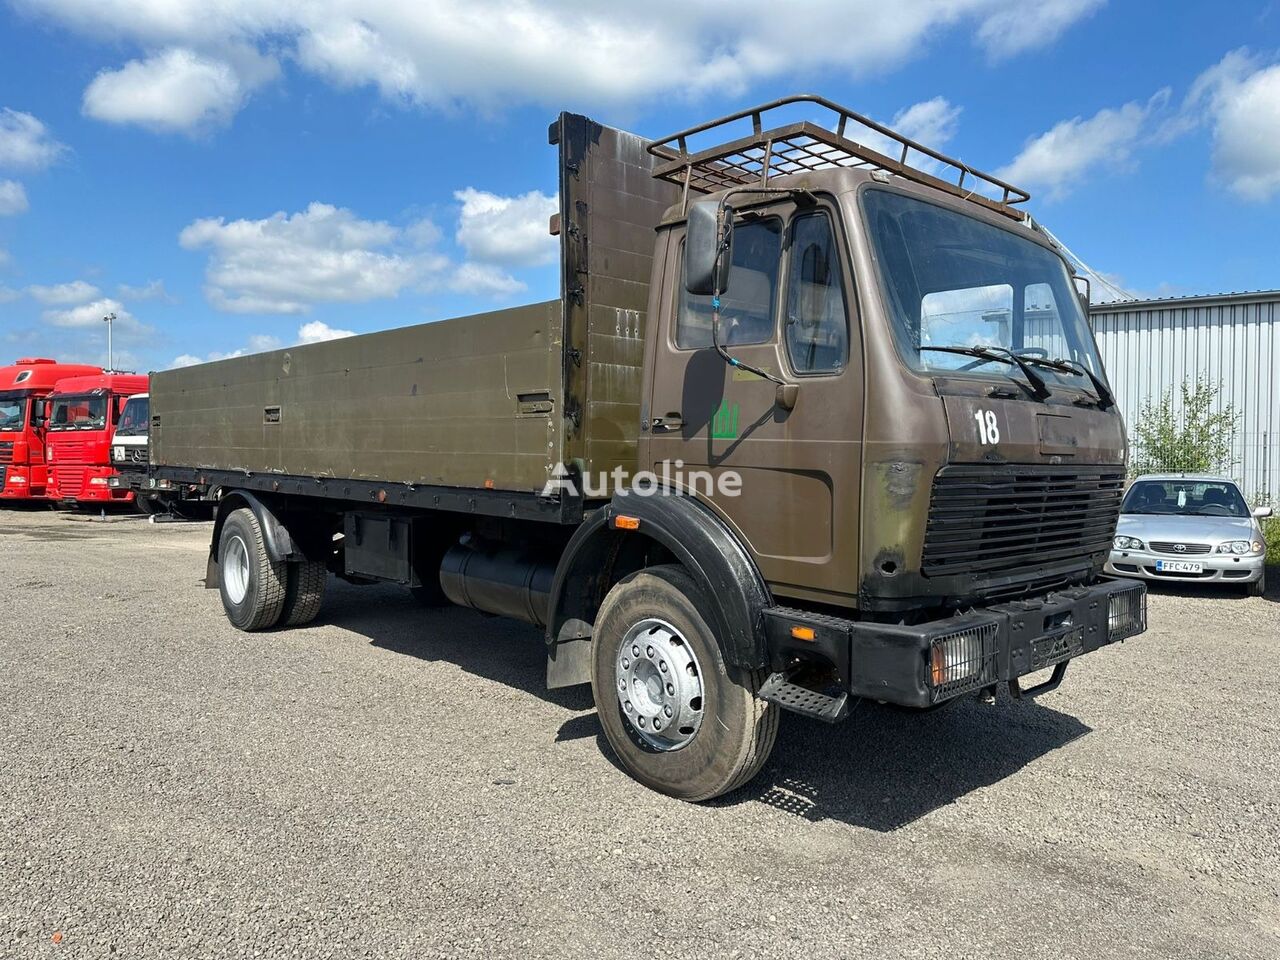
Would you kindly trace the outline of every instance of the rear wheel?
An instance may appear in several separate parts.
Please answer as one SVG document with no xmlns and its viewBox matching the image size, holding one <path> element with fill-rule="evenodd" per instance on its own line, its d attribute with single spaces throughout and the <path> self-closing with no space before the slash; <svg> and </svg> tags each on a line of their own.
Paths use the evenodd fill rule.
<svg viewBox="0 0 1280 960">
<path fill-rule="evenodd" d="M 287 585 L 286 563 L 272 561 L 266 549 L 260 524 L 250 508 L 240 508 L 230 513 L 223 526 L 219 541 L 219 589 L 225 612 L 232 624 L 241 630 L 254 631 L 273 627 L 280 619 L 285 600 Z"/>
<path fill-rule="evenodd" d="M 291 627 L 304 625 L 313 621 L 321 609 L 327 582 L 328 570 L 323 562 L 305 561 L 287 564 L 285 597 L 279 622 L 283 626 Z"/>
<path fill-rule="evenodd" d="M 742 786 L 758 772 L 771 751 L 778 731 L 778 708 L 755 697 L 764 674 L 726 665 L 710 625 L 709 604 L 699 587 L 680 566 L 663 565 L 645 569 L 622 580 L 608 593 L 598 615 L 593 639 L 592 686 L 599 717 L 608 742 L 627 771 L 638 781 L 660 792 L 692 802 L 710 799 Z"/>
</svg>

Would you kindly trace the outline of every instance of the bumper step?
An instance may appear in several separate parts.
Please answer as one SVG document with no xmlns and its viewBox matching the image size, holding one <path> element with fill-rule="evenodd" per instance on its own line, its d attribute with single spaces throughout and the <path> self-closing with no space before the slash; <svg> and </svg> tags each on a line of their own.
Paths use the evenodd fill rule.
<svg viewBox="0 0 1280 960">
<path fill-rule="evenodd" d="M 760 698 L 789 711 L 829 723 L 835 723 L 845 718 L 848 713 L 849 694 L 843 692 L 836 698 L 790 682 L 785 673 L 775 672 L 766 679 L 757 694 Z"/>
</svg>

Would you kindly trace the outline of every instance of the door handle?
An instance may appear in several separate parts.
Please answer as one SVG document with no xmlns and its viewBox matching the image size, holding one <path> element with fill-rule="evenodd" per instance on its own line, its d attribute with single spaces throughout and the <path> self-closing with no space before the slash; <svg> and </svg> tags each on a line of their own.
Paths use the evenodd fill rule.
<svg viewBox="0 0 1280 960">
<path fill-rule="evenodd" d="M 680 429 L 683 425 L 683 420 L 680 412 L 670 412 L 663 417 L 654 417 L 651 422 L 652 430 L 656 432 L 665 432 Z"/>
</svg>

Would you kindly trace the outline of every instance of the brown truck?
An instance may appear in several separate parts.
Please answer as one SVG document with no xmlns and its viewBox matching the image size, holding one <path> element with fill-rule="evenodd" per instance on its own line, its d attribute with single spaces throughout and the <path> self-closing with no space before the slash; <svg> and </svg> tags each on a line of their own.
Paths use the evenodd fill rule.
<svg viewBox="0 0 1280 960">
<path fill-rule="evenodd" d="M 1143 585 L 1103 577 L 1125 480 L 1126 438 L 1071 270 L 1053 242 L 1020 208 L 1028 194 L 817 96 L 783 99 L 652 142 L 564 113 L 549 129 L 558 150 L 562 297 L 554 301 L 157 373 L 151 379 L 151 477 L 207 489 L 219 502 L 205 579 L 241 630 L 302 625 L 317 616 L 329 572 L 356 583 L 400 582 L 428 605 L 452 602 L 545 627 L 549 686 L 591 683 L 605 737 L 634 778 L 689 801 L 712 798 L 748 782 L 770 755 L 782 709 L 834 722 L 860 697 L 928 710 L 966 695 L 1034 696 L 1061 683 L 1069 660 L 1145 630 Z"/>
</svg>

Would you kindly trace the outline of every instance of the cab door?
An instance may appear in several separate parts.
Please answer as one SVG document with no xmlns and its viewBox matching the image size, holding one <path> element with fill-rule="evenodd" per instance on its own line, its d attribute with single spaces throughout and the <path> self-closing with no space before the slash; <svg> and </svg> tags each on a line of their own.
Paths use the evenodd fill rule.
<svg viewBox="0 0 1280 960">
<path fill-rule="evenodd" d="M 672 237 L 677 269 L 665 271 L 641 447 L 642 468 L 653 471 L 665 485 L 691 493 L 721 516 L 750 548 L 763 575 L 776 594 L 852 606 L 858 590 L 857 553 L 863 407 L 862 356 L 847 249 L 836 209 L 823 203 L 802 208 L 789 203 L 753 209 L 737 218 L 728 286 L 721 296 L 720 341 L 731 355 L 798 387 L 795 405 L 790 411 L 777 404 L 775 383 L 727 363 L 711 345 L 711 300 L 685 292 L 681 235 Z"/>
</svg>

